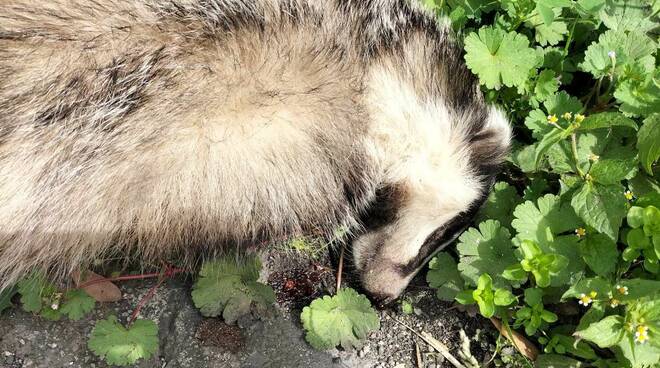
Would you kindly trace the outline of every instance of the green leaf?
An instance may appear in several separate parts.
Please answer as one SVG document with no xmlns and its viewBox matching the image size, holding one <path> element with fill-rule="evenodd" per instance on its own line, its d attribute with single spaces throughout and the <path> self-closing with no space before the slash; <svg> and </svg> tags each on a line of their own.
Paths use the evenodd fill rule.
<svg viewBox="0 0 660 368">
<path fill-rule="evenodd" d="M 306 340 L 315 348 L 320 350 L 333 348 L 340 344 L 345 350 L 358 345 L 361 339 L 366 338 L 367 334 L 380 328 L 380 322 L 377 314 L 366 297 L 349 288 L 339 289 L 336 295 L 332 297 L 328 296 L 314 300 L 311 304 L 303 309 L 301 317 L 306 334 Z"/>
<path fill-rule="evenodd" d="M 484 317 L 489 318 L 493 316 L 495 311 L 495 308 L 492 278 L 487 274 L 482 274 L 479 278 L 477 284 L 477 289 L 472 292 L 473 299 L 476 301 L 481 313 Z"/>
<path fill-rule="evenodd" d="M 534 161 L 538 169 L 538 167 L 541 159 L 546 152 L 552 148 L 552 146 L 565 139 L 571 135 L 572 130 L 565 130 L 555 129 L 549 133 L 544 136 L 538 144 L 535 154 Z"/>
<path fill-rule="evenodd" d="M 127 329 L 118 322 L 116 316 L 111 316 L 104 320 L 98 321 L 93 329 L 87 345 L 91 351 L 98 356 L 104 359 L 108 364 L 124 366 L 134 364 L 140 359 L 149 359 L 158 349 L 158 327 L 152 320 L 137 320 Z"/>
<path fill-rule="evenodd" d="M 74 289 L 67 292 L 64 297 L 64 301 L 59 309 L 60 313 L 67 315 L 70 320 L 79 320 L 82 318 L 94 308 L 95 304 L 95 300 L 82 289 Z"/>
<path fill-rule="evenodd" d="M 555 45 L 564 40 L 565 35 L 568 34 L 568 29 L 566 23 L 561 21 L 555 21 L 548 25 L 544 22 L 540 22 L 536 19 L 540 17 L 533 17 L 525 24 L 534 25 L 535 33 L 535 40 L 542 46 L 551 45 Z"/>
<path fill-rule="evenodd" d="M 491 11 L 497 7 L 493 2 L 486 0 L 449 0 L 448 2 L 451 6 L 452 9 L 463 9 L 466 17 L 470 19 L 477 19 L 481 17 L 483 13 L 487 13 Z M 441 1 L 437 1 L 441 3 Z"/>
<path fill-rule="evenodd" d="M 536 145 L 528 145 L 516 150 L 514 150 L 511 156 L 511 162 L 519 168 L 525 173 L 536 172 L 536 166 L 534 161 L 536 149 Z"/>
<path fill-rule="evenodd" d="M 529 42 L 524 36 L 514 32 L 505 32 L 499 29 L 490 27 L 481 27 L 477 33 L 472 32 L 465 38 L 466 64 L 471 71 L 478 75 L 481 83 L 492 89 L 498 89 L 503 85 L 510 87 L 522 87 L 528 78 L 529 72 L 537 66 L 538 62 L 536 52 L 529 46 Z"/>
<path fill-rule="evenodd" d="M 613 95 L 621 105 L 618 109 L 628 116 L 648 116 L 660 113 L 660 67 L 651 73 L 647 73 L 642 70 L 643 75 L 641 79 L 632 78 L 623 80 L 617 87 Z M 641 60 L 651 62 L 651 58 Z"/>
<path fill-rule="evenodd" d="M 542 304 L 543 290 L 539 288 L 527 288 L 524 292 L 524 297 L 525 303 L 526 303 L 531 306 L 534 306 L 538 304 Z"/>
<path fill-rule="evenodd" d="M 656 368 L 659 360 L 660 362 L 660 349 L 659 349 L 651 344 L 638 344 L 634 342 L 632 334 L 625 337 L 619 342 L 618 347 L 622 352 L 624 357 L 631 363 L 633 368 L 644 368 L 649 367 Z"/>
<path fill-rule="evenodd" d="M 513 218 L 512 211 L 522 201 L 515 188 L 505 182 L 497 182 L 494 186 L 487 200 L 480 210 L 475 221 L 478 223 L 490 219 L 496 219 L 504 226 L 509 227 Z"/>
<path fill-rule="evenodd" d="M 414 313 L 414 308 L 410 301 L 406 300 L 402 300 L 401 305 L 402 314 L 403 313 L 406 315 L 410 315 Z"/>
<path fill-rule="evenodd" d="M 539 75 L 534 89 L 535 97 L 541 101 L 545 100 L 556 93 L 559 87 L 559 82 L 555 75 L 555 72 L 551 70 L 545 69 Z"/>
<path fill-rule="evenodd" d="M 609 29 L 623 31 L 636 31 L 645 32 L 651 30 L 656 24 L 650 18 L 651 8 L 648 2 L 637 0 L 608 0 L 605 7 L 601 11 L 599 17 Z"/>
<path fill-rule="evenodd" d="M 38 313 L 42 310 L 43 304 L 43 298 L 47 298 L 54 294 L 56 291 L 55 287 L 51 284 L 47 282 L 44 274 L 40 272 L 34 271 L 25 278 L 17 283 L 18 292 L 21 296 L 20 300 L 25 311 L 33 313 Z"/>
<path fill-rule="evenodd" d="M 631 172 L 631 162 L 627 159 L 599 159 L 593 164 L 589 173 L 595 182 L 606 185 L 611 184 L 618 184 L 623 180 L 631 177 L 634 172 Z"/>
<path fill-rule="evenodd" d="M 660 281 L 635 278 L 634 279 L 620 280 L 619 285 L 627 287 L 627 294 L 622 294 L 617 291 L 614 292 L 622 302 L 634 301 L 643 298 L 660 294 Z"/>
<path fill-rule="evenodd" d="M 592 305 L 586 313 L 582 317 L 577 327 L 576 326 L 576 331 L 580 331 L 586 329 L 590 324 L 600 321 L 604 317 L 605 313 L 605 308 L 603 303 L 596 301 Z"/>
<path fill-rule="evenodd" d="M 494 304 L 500 306 L 507 306 L 511 304 L 515 301 L 516 301 L 516 297 L 508 290 L 504 289 L 496 289 L 494 295 Z"/>
<path fill-rule="evenodd" d="M 623 317 L 616 315 L 606 317 L 602 320 L 598 322 L 590 324 L 586 329 L 576 332 L 575 335 L 580 338 L 590 341 L 598 345 L 599 347 L 604 348 L 610 347 L 616 345 L 622 338 L 624 334 Z"/>
<path fill-rule="evenodd" d="M 569 112 L 573 114 L 580 112 L 583 107 L 579 100 L 563 91 L 560 91 L 547 99 L 544 103 L 546 113 L 539 109 L 533 110 L 529 113 L 529 115 L 525 120 L 525 125 L 532 131 L 535 138 L 540 139 L 556 128 L 549 124 L 547 120 L 547 115 L 553 115 L 560 117 L 565 113 Z"/>
<path fill-rule="evenodd" d="M 441 252 L 429 262 L 429 270 L 426 277 L 429 286 L 436 289 L 436 294 L 439 299 L 447 301 L 453 301 L 458 293 L 463 290 L 464 282 L 459 273 L 456 262 L 454 260 L 448 253 Z"/>
<path fill-rule="evenodd" d="M 633 229 L 628 232 L 626 236 L 626 243 L 631 247 L 635 249 L 643 249 L 647 248 L 651 246 L 651 242 L 649 238 L 642 229 L 638 228 L 637 229 Z"/>
<path fill-rule="evenodd" d="M 543 246 L 553 243 L 557 235 L 568 231 L 572 232 L 583 224 L 577 216 L 571 206 L 561 202 L 559 197 L 551 194 L 548 194 L 538 199 L 537 205 L 530 201 L 525 202 L 516 207 L 514 211 L 514 218 L 512 225 L 518 232 L 518 238 L 532 240 Z"/>
<path fill-rule="evenodd" d="M 592 234 L 588 233 L 584 240 L 579 245 L 581 254 L 585 262 L 593 272 L 600 276 L 608 277 L 614 273 L 619 255 L 616 243 L 605 235 L 597 233 Z"/>
<path fill-rule="evenodd" d="M 11 300 L 15 294 L 16 295 L 18 291 L 16 287 L 10 287 L 0 290 L 0 315 L 7 309 L 13 306 Z"/>
<path fill-rule="evenodd" d="M 547 181 L 543 178 L 533 178 L 530 184 L 524 189 L 524 193 L 523 197 L 524 201 L 536 201 L 548 191 L 549 187 Z M 511 212 L 513 212 L 513 208 Z"/>
<path fill-rule="evenodd" d="M 618 232 L 626 213 L 626 201 L 623 195 L 623 187 L 620 185 L 603 185 L 587 182 L 575 193 L 571 201 L 571 204 L 579 216 L 584 220 L 586 224 L 600 232 L 606 234 L 615 242 L 618 237 Z"/>
<path fill-rule="evenodd" d="M 637 147 L 639 151 L 640 160 L 643 168 L 651 175 L 653 175 L 652 166 L 653 163 L 660 158 L 660 114 L 655 114 L 644 120 L 643 124 L 638 133 Z"/>
<path fill-rule="evenodd" d="M 591 73 L 596 79 L 608 76 L 611 72 L 618 75 L 622 75 L 626 65 L 635 62 L 640 62 L 644 64 L 653 64 L 653 58 L 652 54 L 655 50 L 655 42 L 650 38 L 640 32 L 635 31 L 627 32 L 609 30 L 600 35 L 598 42 L 595 42 L 590 45 L 585 53 L 584 61 L 579 66 L 583 71 Z M 613 61 L 610 55 L 613 51 L 615 55 L 615 61 Z"/>
<path fill-rule="evenodd" d="M 632 228 L 638 228 L 642 226 L 643 226 L 644 214 L 644 208 L 636 206 L 632 206 L 629 210 L 627 216 L 627 221 L 628 225 Z"/>
<path fill-rule="evenodd" d="M 527 278 L 527 273 L 522 267 L 519 263 L 507 267 L 503 272 L 502 275 L 505 279 L 512 281 L 520 281 L 524 282 Z"/>
<path fill-rule="evenodd" d="M 534 364 L 534 368 L 583 368 L 588 366 L 586 364 L 572 358 L 563 355 L 553 354 L 540 354 Z"/>
<path fill-rule="evenodd" d="M 564 300 L 568 298 L 577 298 L 582 294 L 589 295 L 592 291 L 596 292 L 598 296 L 602 297 L 607 295 L 611 290 L 612 286 L 608 280 L 601 277 L 595 277 L 593 278 L 583 278 L 578 282 L 570 286 L 568 290 L 561 296 L 561 299 Z"/>
<path fill-rule="evenodd" d="M 620 113 L 614 112 L 603 112 L 595 114 L 588 115 L 582 123 L 580 123 L 579 131 L 585 131 L 597 129 L 608 128 L 615 126 L 629 127 L 636 130 L 638 129 L 637 123 L 631 119 L 626 117 Z"/>
<path fill-rule="evenodd" d="M 458 265 L 458 269 L 463 277 L 472 285 L 476 285 L 479 277 L 485 273 L 494 276 L 493 282 L 496 287 L 507 287 L 510 283 L 502 275 L 505 268 L 510 265 L 517 262 L 514 253 L 514 249 L 510 239 L 510 234 L 508 230 L 500 225 L 499 221 L 493 220 L 488 220 L 479 224 L 479 229 L 470 228 L 459 237 L 459 242 L 457 249 L 460 255 L 460 260 Z"/>
<path fill-rule="evenodd" d="M 455 300 L 459 303 L 464 305 L 473 304 L 476 302 L 473 297 L 473 290 L 463 290 L 456 295 Z"/>
<path fill-rule="evenodd" d="M 578 0 L 577 3 L 579 6 L 579 8 L 586 12 L 589 15 L 593 16 L 597 15 L 600 10 L 605 6 L 605 0 Z"/>
<path fill-rule="evenodd" d="M 261 265 L 259 259 L 255 256 L 248 257 L 242 264 L 238 264 L 233 256 L 229 255 L 214 261 L 205 262 L 202 266 L 200 272 L 200 277 L 193 287 L 192 298 L 196 306 L 204 316 L 213 317 L 222 315 L 227 323 L 233 323 L 240 317 L 250 312 L 250 307 L 254 305 L 260 308 L 268 308 L 275 300 L 274 291 L 269 286 L 257 282 Z"/>
</svg>

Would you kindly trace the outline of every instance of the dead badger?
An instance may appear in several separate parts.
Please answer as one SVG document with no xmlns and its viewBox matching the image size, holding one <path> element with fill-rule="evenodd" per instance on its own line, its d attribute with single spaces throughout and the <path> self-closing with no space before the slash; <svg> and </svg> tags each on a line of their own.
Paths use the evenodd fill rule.
<svg viewBox="0 0 660 368">
<path fill-rule="evenodd" d="M 484 200 L 509 144 L 510 128 L 502 113 L 484 103 L 476 81 L 463 64 L 462 54 L 447 28 L 417 6 L 403 0 L 48 0 L 0 0 L 0 288 L 9 285 L 35 266 L 61 276 L 116 252 L 154 262 L 174 256 L 190 259 L 222 249 L 312 231 L 332 232 L 340 225 L 349 226 L 355 235 L 351 253 L 365 289 L 378 299 L 389 300 L 399 295 L 430 255 L 455 237 Z"/>
</svg>

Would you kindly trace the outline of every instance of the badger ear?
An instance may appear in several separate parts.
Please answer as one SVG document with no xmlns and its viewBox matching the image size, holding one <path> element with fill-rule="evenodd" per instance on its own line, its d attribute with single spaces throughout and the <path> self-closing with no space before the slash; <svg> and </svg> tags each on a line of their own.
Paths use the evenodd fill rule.
<svg viewBox="0 0 660 368">
<path fill-rule="evenodd" d="M 480 173 L 489 174 L 499 166 L 505 159 L 509 152 L 512 134 L 512 130 L 508 120 L 503 111 L 493 106 L 489 107 L 485 122 L 481 125 L 481 129 L 470 137 L 471 155 L 472 162 L 480 168 Z"/>
</svg>

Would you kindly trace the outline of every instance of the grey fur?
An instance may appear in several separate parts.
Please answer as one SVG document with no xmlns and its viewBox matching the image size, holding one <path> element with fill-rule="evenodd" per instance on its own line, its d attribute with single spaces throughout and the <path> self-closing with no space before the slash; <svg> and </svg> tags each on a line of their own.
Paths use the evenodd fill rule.
<svg viewBox="0 0 660 368">
<path fill-rule="evenodd" d="M 174 257 L 187 260 L 231 246 L 243 246 L 269 239 L 318 231 L 329 234 L 343 224 L 362 237 L 354 252 L 358 269 L 366 275 L 388 270 L 380 281 L 363 276 L 366 289 L 384 297 L 396 296 L 436 245 L 427 245 L 413 258 L 381 257 L 381 249 L 400 232 L 400 222 L 417 208 L 409 204 L 435 184 L 422 182 L 423 191 L 404 176 L 395 180 L 391 162 L 404 163 L 409 154 L 390 155 L 397 142 L 384 144 L 374 132 L 391 119 L 372 103 L 381 80 L 392 80 L 410 87 L 420 105 L 429 103 L 452 121 L 437 121 L 458 137 L 450 151 L 470 163 L 459 167 L 473 177 L 480 194 L 459 210 L 463 217 L 483 199 L 508 147 L 509 128 L 481 98 L 476 81 L 463 64 L 461 53 L 445 27 L 436 23 L 432 16 L 402 0 L 52 0 L 44 3 L 27 0 L 0 0 L 0 290 L 37 266 L 60 277 L 115 252 L 154 261 Z M 390 209 L 382 225 L 364 224 L 365 215 L 378 206 Z M 402 112 L 414 123 L 422 111 Z M 391 281 L 391 269 L 398 269 L 402 280 Z M 432 237 L 446 240 L 442 225 Z M 450 223 L 439 215 L 432 224 Z M 416 140 L 415 132 L 404 131 Z"/>
</svg>

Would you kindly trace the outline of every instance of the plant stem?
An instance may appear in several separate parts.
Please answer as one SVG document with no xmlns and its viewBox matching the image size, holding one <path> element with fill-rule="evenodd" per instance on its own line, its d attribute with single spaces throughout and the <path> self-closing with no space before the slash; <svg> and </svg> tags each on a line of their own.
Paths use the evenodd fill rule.
<svg viewBox="0 0 660 368">
<path fill-rule="evenodd" d="M 84 283 L 77 287 L 79 289 L 85 288 L 85 287 L 99 283 L 107 282 L 136 280 L 159 277 L 163 275 L 162 271 L 155 273 L 143 274 L 135 275 L 121 276 L 110 278 L 100 278 L 89 281 Z M 165 271 L 169 277 L 179 273 L 185 272 L 187 270 L 167 267 L 169 268 Z"/>
<path fill-rule="evenodd" d="M 165 280 L 169 278 L 169 276 L 167 273 L 163 273 L 158 283 L 154 285 L 144 297 L 143 296 L 135 309 L 132 314 L 128 322 L 129 327 L 136 319 L 141 310 L 146 304 L 150 300 L 152 299 L 155 294 L 156 290 L 162 285 Z"/>
<path fill-rule="evenodd" d="M 569 47 L 573 39 L 573 35 L 574 33 L 575 27 L 578 21 L 578 18 L 576 17 L 573 22 L 570 32 L 565 45 L 563 55 L 564 53 L 564 57 L 567 57 Z"/>
<path fill-rule="evenodd" d="M 580 168 L 579 165 L 577 149 L 577 143 L 576 134 L 572 132 L 571 137 L 571 149 L 573 157 L 576 170 L 580 177 L 584 178 L 584 174 Z"/>
</svg>

